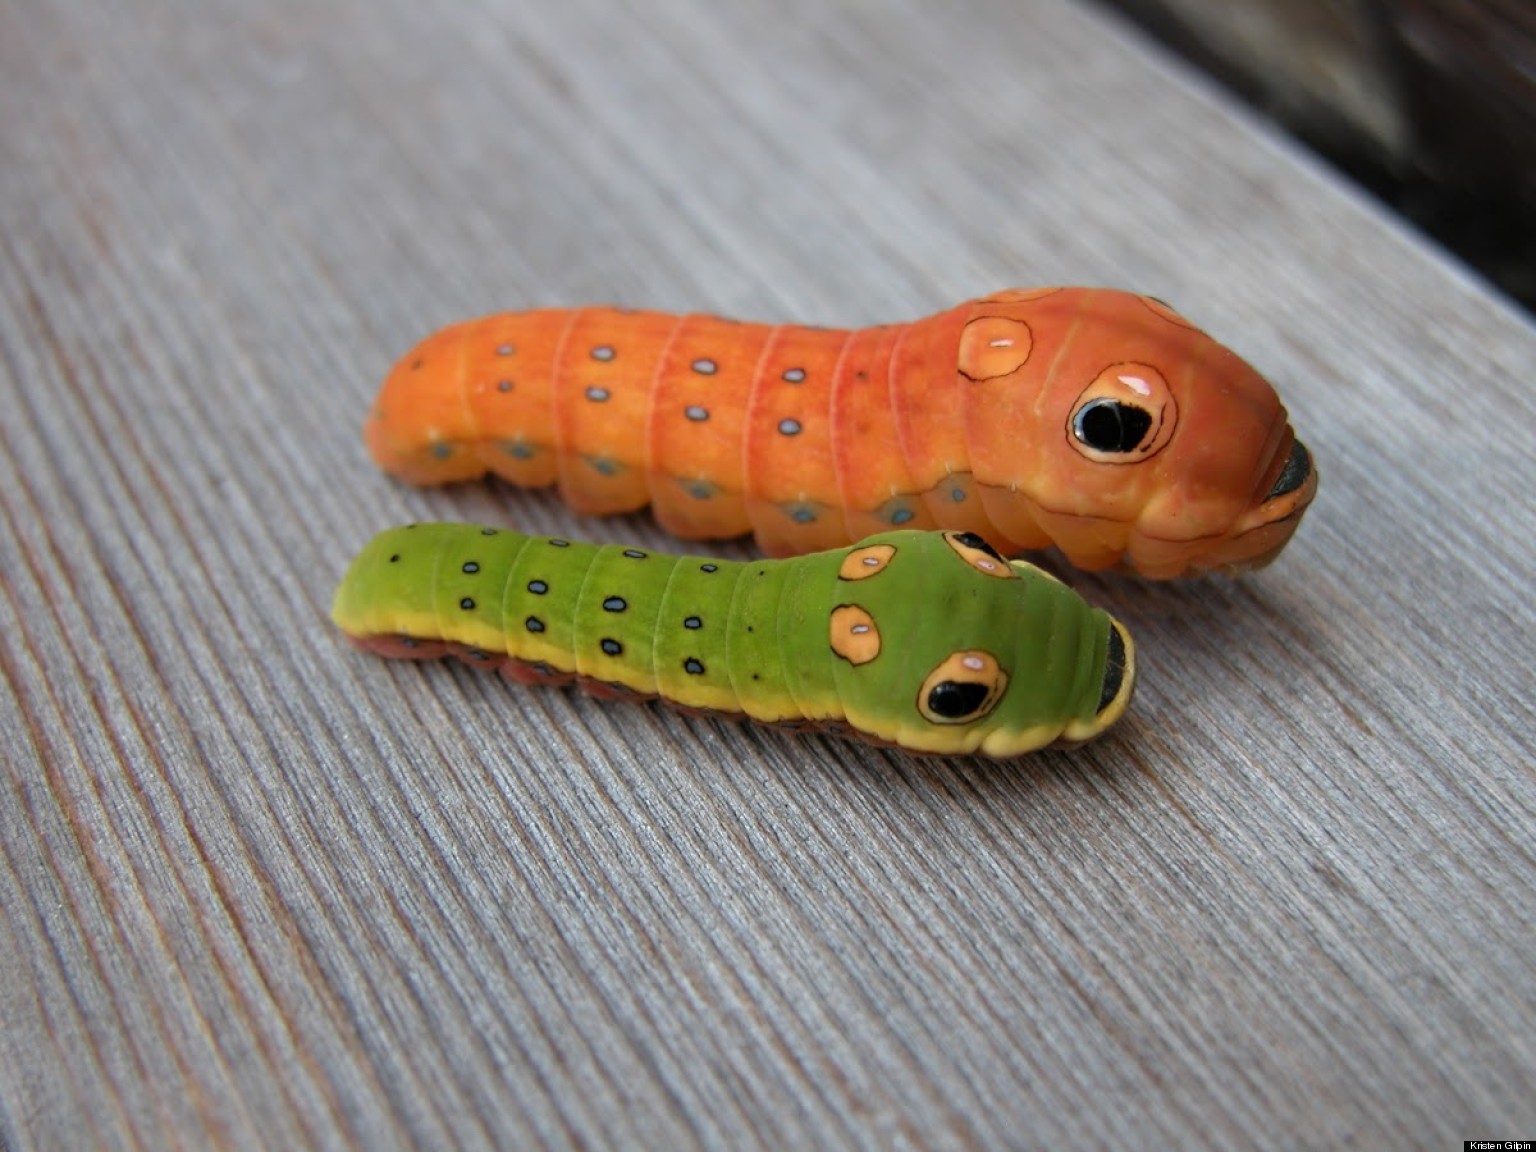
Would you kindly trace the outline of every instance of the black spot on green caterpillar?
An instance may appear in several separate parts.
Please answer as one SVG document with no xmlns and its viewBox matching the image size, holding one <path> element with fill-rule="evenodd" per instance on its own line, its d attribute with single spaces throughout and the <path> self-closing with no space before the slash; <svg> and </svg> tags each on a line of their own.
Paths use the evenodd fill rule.
<svg viewBox="0 0 1536 1152">
<path fill-rule="evenodd" d="M 971 533 L 896 531 L 873 536 L 854 546 L 790 559 L 736 563 L 529 536 L 471 525 L 431 524 L 385 531 L 359 553 L 336 593 L 332 619 L 357 645 L 388 656 L 422 659 L 453 655 L 522 683 L 579 683 L 598 694 L 661 698 L 688 711 L 723 713 L 786 726 L 819 726 L 919 752 L 1012 757 L 1052 743 L 1076 743 L 1099 735 L 1125 712 L 1135 684 L 1134 646 L 1122 625 L 1025 561 L 1008 561 Z"/>
</svg>

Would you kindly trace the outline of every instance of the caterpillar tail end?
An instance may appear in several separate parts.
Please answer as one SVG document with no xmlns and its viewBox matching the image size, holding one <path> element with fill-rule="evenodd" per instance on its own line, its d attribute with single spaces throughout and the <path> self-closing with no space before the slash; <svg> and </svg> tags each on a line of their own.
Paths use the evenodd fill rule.
<svg viewBox="0 0 1536 1152">
<path fill-rule="evenodd" d="M 331 605 L 331 620 L 357 646 L 379 651 L 384 641 L 377 638 L 411 637 L 419 641 L 448 639 L 440 634 L 437 618 L 422 590 L 431 590 L 435 555 L 429 548 L 406 549 L 403 544 L 414 535 L 426 536 L 443 530 L 437 526 L 411 526 L 379 532 L 355 557 L 338 586 Z"/>
<path fill-rule="evenodd" d="M 408 483 L 423 486 L 447 484 L 479 478 L 488 470 L 479 450 L 478 440 L 459 380 L 461 354 L 457 329 L 452 327 L 425 339 L 403 357 L 388 374 L 365 420 L 364 440 L 371 457 L 383 471 Z"/>
</svg>

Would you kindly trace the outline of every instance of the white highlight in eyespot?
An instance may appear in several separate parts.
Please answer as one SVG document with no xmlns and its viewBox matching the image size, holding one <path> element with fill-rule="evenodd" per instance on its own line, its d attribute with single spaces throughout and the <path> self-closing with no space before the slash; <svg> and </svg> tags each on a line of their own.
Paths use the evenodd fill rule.
<svg viewBox="0 0 1536 1152">
<path fill-rule="evenodd" d="M 1126 375 L 1121 375 L 1117 379 L 1134 392 L 1142 396 L 1150 396 L 1152 391 L 1151 385 L 1141 377 Z"/>
<path fill-rule="evenodd" d="M 1014 340 L 1010 338 L 998 338 L 990 341 L 989 346 L 994 348 L 1011 347 L 1015 344 Z"/>
<path fill-rule="evenodd" d="M 965 656 L 961 662 L 966 669 L 973 671 L 980 671 L 984 670 L 986 666 L 985 662 L 979 656 Z"/>
</svg>

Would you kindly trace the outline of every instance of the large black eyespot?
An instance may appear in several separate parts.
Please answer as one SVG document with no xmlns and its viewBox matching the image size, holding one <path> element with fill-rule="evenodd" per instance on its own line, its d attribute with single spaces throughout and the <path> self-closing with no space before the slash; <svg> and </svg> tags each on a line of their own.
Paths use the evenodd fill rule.
<svg viewBox="0 0 1536 1152">
<path fill-rule="evenodd" d="M 983 650 L 963 650 L 951 654 L 928 674 L 919 690 L 916 704 L 921 715 L 935 724 L 963 724 L 982 718 L 995 707 L 1006 689 L 1009 678 L 994 656 Z"/>
<path fill-rule="evenodd" d="M 1178 420 L 1178 406 L 1162 373 L 1148 363 L 1124 362 L 1106 367 L 1076 398 L 1066 420 L 1066 439 L 1076 452 L 1094 462 L 1115 465 L 1135 464 L 1156 454 L 1172 439 Z"/>
<path fill-rule="evenodd" d="M 1073 419 L 1073 433 L 1079 442 L 1096 451 L 1120 454 L 1136 451 L 1153 425 L 1153 418 L 1145 409 L 1113 398 L 1100 398 L 1091 401 L 1078 409 Z"/>
<path fill-rule="evenodd" d="M 929 691 L 927 699 L 928 711 L 939 717 L 950 720 L 963 720 L 978 710 L 986 701 L 990 693 L 989 685 L 976 682 L 959 682 L 946 680 L 934 685 Z"/>
</svg>

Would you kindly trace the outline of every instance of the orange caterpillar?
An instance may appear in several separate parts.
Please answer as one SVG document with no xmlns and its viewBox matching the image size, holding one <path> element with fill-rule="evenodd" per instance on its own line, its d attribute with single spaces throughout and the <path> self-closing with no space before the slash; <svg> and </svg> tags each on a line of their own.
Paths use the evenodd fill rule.
<svg viewBox="0 0 1536 1152">
<path fill-rule="evenodd" d="M 381 468 L 414 484 L 438 484 L 494 474 L 523 487 L 557 484 L 564 499 L 582 514 L 620 513 L 651 505 L 664 528 L 685 538 L 731 537 L 750 532 L 771 556 L 830 549 L 894 527 L 956 529 L 980 534 L 1012 552 L 1054 546 L 1082 569 L 1122 566 L 1150 578 L 1259 567 L 1288 542 L 1316 491 L 1317 475 L 1273 388 L 1246 363 L 1156 299 L 1107 289 L 1049 288 L 1000 292 L 911 323 L 849 330 L 743 323 L 712 316 L 591 308 L 502 313 L 448 327 L 417 345 L 389 375 L 366 423 L 366 443 Z"/>
</svg>

